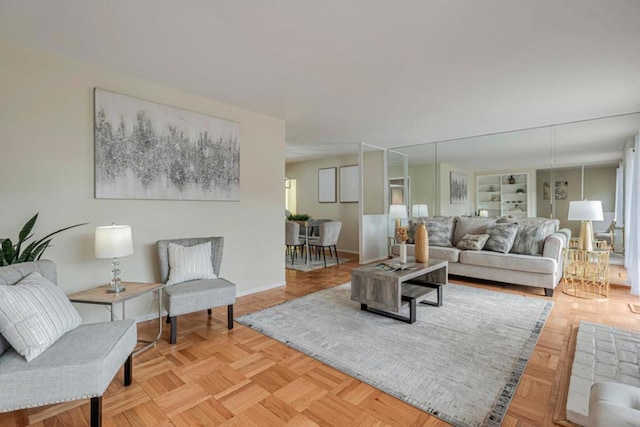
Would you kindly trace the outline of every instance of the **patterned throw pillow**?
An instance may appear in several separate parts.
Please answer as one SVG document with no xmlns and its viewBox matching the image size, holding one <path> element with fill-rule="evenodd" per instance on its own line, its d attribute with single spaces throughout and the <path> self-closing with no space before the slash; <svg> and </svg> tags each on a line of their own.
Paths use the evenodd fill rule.
<svg viewBox="0 0 640 427">
<path fill-rule="evenodd" d="M 212 246 L 210 241 L 199 245 L 190 246 L 181 246 L 170 242 L 168 246 L 169 264 L 170 269 L 167 284 L 169 285 L 182 282 L 201 279 L 213 279 L 217 278 L 213 270 L 212 261 Z"/>
<path fill-rule="evenodd" d="M 510 252 L 518 254 L 533 255 L 537 255 L 542 254 L 544 242 L 546 238 L 547 227 L 543 225 L 519 225 L 515 240 Z"/>
<path fill-rule="evenodd" d="M 36 271 L 27 276 L 15 285 L 0 285 L 0 331 L 12 347 L 29 362 L 41 354 L 67 332 L 73 330 L 81 324 L 81 318 L 64 293 L 56 286 Z"/>
<path fill-rule="evenodd" d="M 452 223 L 440 222 L 429 222 L 427 225 L 428 238 L 430 246 L 445 247 L 452 247 L 450 239 Z"/>
<path fill-rule="evenodd" d="M 518 230 L 518 223 L 499 223 L 492 226 L 488 227 L 487 232 L 490 236 L 484 246 L 485 250 L 493 251 L 503 253 L 508 253 L 511 249 L 515 241 Z"/>
<path fill-rule="evenodd" d="M 483 234 L 477 235 L 465 234 L 455 247 L 465 250 L 482 250 L 485 244 L 491 235 L 487 234 Z"/>
</svg>

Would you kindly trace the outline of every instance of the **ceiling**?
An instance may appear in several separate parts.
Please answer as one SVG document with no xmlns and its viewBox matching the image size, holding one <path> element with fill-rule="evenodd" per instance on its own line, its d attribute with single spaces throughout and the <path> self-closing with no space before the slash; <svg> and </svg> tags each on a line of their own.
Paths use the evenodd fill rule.
<svg viewBox="0 0 640 427">
<path fill-rule="evenodd" d="M 36 48 L 163 84 L 286 121 L 287 158 L 293 160 L 310 156 L 318 143 L 338 149 L 339 144 L 366 143 L 383 147 L 395 147 L 640 111 L 640 0 L 404 0 L 393 2 L 386 0 L 237 0 L 180 0 L 38 1 L 0 0 L 0 41 Z"/>
</svg>

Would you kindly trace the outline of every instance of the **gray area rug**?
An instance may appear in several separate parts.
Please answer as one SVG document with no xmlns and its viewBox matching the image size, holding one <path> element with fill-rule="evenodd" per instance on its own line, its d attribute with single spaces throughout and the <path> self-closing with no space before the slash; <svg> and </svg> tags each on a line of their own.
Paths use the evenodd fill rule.
<svg viewBox="0 0 640 427">
<path fill-rule="evenodd" d="M 440 307 L 422 305 L 417 308 L 417 323 L 408 324 L 360 310 L 360 304 L 350 301 L 350 282 L 241 317 L 237 321 L 442 419 L 457 426 L 499 426 L 553 304 L 551 301 L 450 284 L 444 288 L 444 305 Z"/>
<path fill-rule="evenodd" d="M 299 256 L 295 258 L 292 265 L 291 256 L 285 256 L 285 267 L 288 269 L 292 269 L 305 272 L 311 271 L 322 268 L 325 268 L 324 262 L 321 254 L 319 259 L 315 260 L 315 255 L 312 255 L 310 261 L 309 265 L 307 265 L 304 258 Z M 335 257 L 330 257 L 327 253 L 327 267 L 336 265 L 336 261 Z M 339 257 L 338 259 L 340 264 L 348 263 L 353 259 Z"/>
</svg>

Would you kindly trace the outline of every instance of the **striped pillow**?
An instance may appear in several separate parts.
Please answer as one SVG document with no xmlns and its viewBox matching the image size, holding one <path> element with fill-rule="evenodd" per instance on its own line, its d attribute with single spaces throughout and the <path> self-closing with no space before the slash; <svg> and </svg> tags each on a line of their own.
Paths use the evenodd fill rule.
<svg viewBox="0 0 640 427">
<path fill-rule="evenodd" d="M 170 242 L 168 246 L 169 264 L 169 276 L 167 284 L 170 285 L 187 281 L 202 279 L 213 279 L 217 278 L 213 270 L 212 261 L 212 248 L 211 242 L 193 246 L 181 246 Z"/>
<path fill-rule="evenodd" d="M 64 293 L 56 286 L 37 272 L 33 272 L 13 286 L 0 285 L 0 331 L 12 347 L 29 362 L 41 354 L 67 332 L 73 330 L 81 324 L 81 318 Z"/>
</svg>

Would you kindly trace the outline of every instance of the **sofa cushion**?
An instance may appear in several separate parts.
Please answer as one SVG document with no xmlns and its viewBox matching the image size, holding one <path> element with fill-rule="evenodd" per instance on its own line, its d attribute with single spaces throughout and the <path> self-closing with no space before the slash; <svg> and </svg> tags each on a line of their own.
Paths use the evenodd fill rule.
<svg viewBox="0 0 640 427">
<path fill-rule="evenodd" d="M 33 272 L 13 286 L 0 286 L 0 332 L 17 352 L 29 362 L 36 358 L 66 333 L 78 327 L 81 323 L 81 318 L 64 293 L 56 286 L 37 272 Z"/>
<path fill-rule="evenodd" d="M 211 242 L 191 246 L 183 246 L 172 243 L 168 244 L 169 276 L 167 284 L 170 285 L 187 281 L 202 279 L 213 279 L 217 278 L 213 270 L 211 259 Z"/>
<path fill-rule="evenodd" d="M 445 247 L 451 247 L 452 245 L 450 239 L 451 229 L 454 223 L 450 222 L 428 222 L 427 225 L 428 238 L 430 246 Z"/>
<path fill-rule="evenodd" d="M 460 263 L 464 264 L 509 270 L 516 270 L 534 273 L 542 273 L 549 274 L 555 272 L 557 268 L 557 263 L 554 259 L 538 256 L 523 255 L 510 253 L 506 254 L 488 251 L 464 251 L 460 253 Z"/>
<path fill-rule="evenodd" d="M 460 249 L 451 247 L 441 247 L 429 246 L 429 258 L 432 259 L 447 261 L 450 263 L 455 263 L 459 262 L 460 253 L 462 252 Z"/>
<path fill-rule="evenodd" d="M 458 217 L 455 225 L 455 229 L 452 243 L 454 246 L 467 234 L 477 235 L 480 234 L 487 234 L 487 228 L 496 223 L 496 218 L 474 217 Z"/>
<path fill-rule="evenodd" d="M 510 251 L 512 253 L 528 255 L 538 255 L 542 254 L 544 242 L 548 235 L 547 233 L 550 229 L 548 225 L 518 225 L 518 231 L 513 246 Z"/>
<path fill-rule="evenodd" d="M 498 223 L 488 227 L 487 232 L 490 236 L 484 247 L 485 250 L 504 253 L 508 253 L 511 249 L 514 243 L 518 229 L 518 224 L 514 223 Z"/>
<path fill-rule="evenodd" d="M 467 234 L 460 240 L 456 246 L 457 248 L 465 250 L 481 250 L 491 235 L 487 234 L 473 235 Z"/>
</svg>

